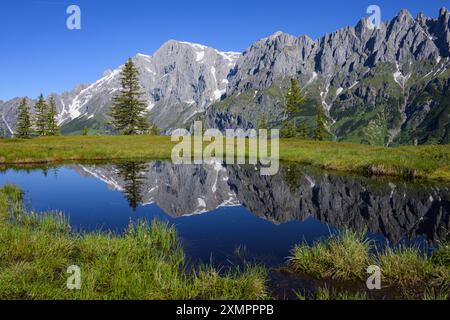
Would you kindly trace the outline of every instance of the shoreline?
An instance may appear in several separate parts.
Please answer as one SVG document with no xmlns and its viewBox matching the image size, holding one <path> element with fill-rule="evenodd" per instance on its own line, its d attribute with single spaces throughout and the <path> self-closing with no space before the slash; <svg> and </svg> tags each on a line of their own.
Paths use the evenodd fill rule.
<svg viewBox="0 0 450 320">
<path fill-rule="evenodd" d="M 293 139 L 280 139 L 280 161 L 294 162 L 323 169 L 367 176 L 396 177 L 413 180 L 417 179 L 450 181 L 450 146 L 446 145 L 406 146 L 392 148 L 354 144 L 345 142 L 321 142 Z M 141 160 L 170 160 L 172 148 L 177 144 L 170 141 L 170 137 L 148 136 L 65 136 L 38 138 L 29 140 L 7 139 L 0 139 L 0 165 L 6 166 L 40 164 L 61 164 L 65 162 Z"/>
</svg>

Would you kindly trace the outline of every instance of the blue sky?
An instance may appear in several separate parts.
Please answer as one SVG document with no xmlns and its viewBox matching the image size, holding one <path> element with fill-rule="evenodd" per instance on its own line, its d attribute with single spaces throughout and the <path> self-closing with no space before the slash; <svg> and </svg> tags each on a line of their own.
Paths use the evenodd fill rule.
<svg viewBox="0 0 450 320">
<path fill-rule="evenodd" d="M 129 57 L 139 53 L 151 54 L 169 39 L 188 41 L 204 44 L 225 51 L 243 51 L 255 41 L 279 30 L 296 35 L 306 34 L 315 39 L 327 33 L 348 25 L 355 25 L 359 19 L 366 15 L 366 9 L 371 4 L 378 4 L 382 11 L 382 20 L 391 19 L 402 8 L 408 9 L 414 16 L 420 11 L 436 18 L 440 7 L 449 6 L 449 0 L 347 0 L 335 1 L 321 0 L 313 1 L 291 0 L 239 0 L 214 1 L 198 0 L 194 1 L 106 0 L 1 0 L 0 8 L 0 101 L 19 96 L 35 97 L 40 93 L 62 92 L 70 90 L 80 83 L 91 83 L 100 78 L 104 70 L 114 68 L 121 64 Z M 82 30 L 69 31 L 66 27 L 66 8 L 73 3 L 81 7 Z"/>
</svg>

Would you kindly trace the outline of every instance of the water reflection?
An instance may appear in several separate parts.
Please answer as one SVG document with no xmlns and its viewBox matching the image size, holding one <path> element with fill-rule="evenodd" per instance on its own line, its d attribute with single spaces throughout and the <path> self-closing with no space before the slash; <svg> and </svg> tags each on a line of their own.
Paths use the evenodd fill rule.
<svg viewBox="0 0 450 320">
<path fill-rule="evenodd" d="M 68 165 L 61 169 L 74 172 L 79 176 L 90 177 L 107 184 L 109 188 L 121 192 L 132 209 L 152 204 L 158 206 L 166 214 L 175 219 L 208 213 L 217 209 L 241 206 L 256 216 L 277 225 L 289 222 L 313 219 L 337 228 L 349 227 L 358 230 L 365 230 L 371 233 L 379 234 L 396 243 L 406 236 L 411 239 L 424 235 L 431 241 L 445 239 L 448 235 L 450 221 L 450 184 L 419 181 L 411 182 L 387 178 L 382 180 L 358 176 L 324 171 L 291 163 L 283 163 L 279 174 L 275 176 L 261 176 L 258 168 L 251 166 L 228 166 L 218 162 L 201 165 L 188 165 L 182 166 L 163 161 L 141 162 L 132 161 L 112 164 L 78 164 Z M 100 191 L 93 191 L 92 199 L 87 199 L 79 211 L 88 211 L 90 215 L 98 215 L 103 219 L 107 219 L 99 213 L 102 205 L 111 200 L 109 195 L 94 195 Z M 61 200 L 53 205 L 69 206 L 69 212 L 73 205 L 69 198 L 70 191 L 65 192 L 64 180 L 76 179 L 71 175 L 67 178 L 67 174 L 60 178 Z M 43 168 L 44 176 L 51 175 L 58 178 L 60 168 Z M 28 178 L 20 176 L 18 183 L 26 188 L 36 177 L 32 175 Z M 6 172 L 6 177 L 14 177 L 10 168 L 3 168 Z M 83 182 L 77 180 L 75 188 L 84 188 Z M 32 168 L 27 168 L 28 172 L 33 173 Z"/>
<path fill-rule="evenodd" d="M 258 169 L 253 166 L 226 166 L 216 162 L 208 165 L 177 166 L 167 162 L 156 161 L 150 163 L 130 162 L 114 165 L 76 165 L 72 167 L 82 174 L 92 175 L 106 182 L 111 188 L 122 191 L 134 210 L 138 204 L 155 203 L 173 218 L 208 212 L 219 207 L 241 205 L 257 216 L 278 224 L 296 220 L 303 221 L 312 217 L 338 228 L 348 227 L 381 234 L 393 242 L 397 242 L 405 236 L 412 238 L 424 235 L 431 240 L 445 239 L 448 233 L 450 204 L 449 184 L 425 182 L 410 182 L 393 179 L 374 179 L 357 176 L 326 172 L 292 163 L 285 163 L 277 176 L 261 176 Z"/>
<path fill-rule="evenodd" d="M 251 168 L 229 168 L 230 178 L 229 183 L 235 191 L 240 201 L 256 214 L 278 223 L 296 220 L 304 220 L 312 216 L 323 222 L 339 228 L 347 227 L 381 234 L 393 242 L 397 242 L 406 235 L 411 239 L 425 234 L 430 240 L 445 239 L 448 233 L 450 205 L 449 200 L 449 185 L 437 183 L 409 182 L 392 179 L 376 180 L 369 178 L 325 172 L 292 164 L 285 166 L 279 176 L 262 178 L 257 176 Z"/>
<path fill-rule="evenodd" d="M 122 190 L 129 203 L 130 207 L 135 211 L 139 204 L 143 203 L 143 194 L 145 190 L 145 183 L 146 177 L 148 170 L 148 165 L 144 162 L 130 162 L 124 162 L 116 165 L 115 170 L 117 174 L 123 181 L 123 186 Z"/>
</svg>

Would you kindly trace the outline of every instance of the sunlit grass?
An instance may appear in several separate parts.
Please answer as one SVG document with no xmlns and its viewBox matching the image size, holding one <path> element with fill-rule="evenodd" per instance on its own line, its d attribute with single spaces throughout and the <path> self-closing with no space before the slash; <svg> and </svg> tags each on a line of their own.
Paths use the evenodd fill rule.
<svg viewBox="0 0 450 320">
<path fill-rule="evenodd" d="M 157 220 L 152 223 L 140 222 L 130 226 L 123 236 L 100 233 L 89 233 L 78 235 L 71 233 L 67 220 L 61 214 L 33 214 L 24 210 L 21 205 L 22 193 L 16 186 L 5 186 L 0 191 L 0 299 L 170 299 L 264 299 L 269 298 L 266 287 L 266 270 L 257 266 L 249 266 L 222 273 L 209 266 L 188 269 L 184 253 L 174 228 Z M 68 275 L 66 271 L 71 264 L 81 267 L 82 285 L 81 290 L 69 291 L 66 285 Z"/>
<path fill-rule="evenodd" d="M 433 287 L 440 288 L 450 284 L 450 265 L 443 266 L 433 263 L 431 258 L 426 254 L 421 252 L 416 248 L 409 248 L 403 247 L 396 250 L 390 249 L 385 250 L 378 258 L 378 263 L 382 270 L 384 277 L 388 283 L 405 288 L 424 287 L 422 288 Z"/>
<path fill-rule="evenodd" d="M 402 291 L 403 297 L 415 299 L 420 298 L 433 298 L 449 297 L 450 291 L 450 264 L 448 258 L 448 245 L 442 244 L 430 257 L 415 247 L 402 247 L 395 249 L 388 248 L 377 253 L 372 243 L 365 240 L 365 235 L 346 230 L 340 234 L 324 241 L 317 242 L 311 246 L 302 244 L 295 247 L 289 260 L 289 264 L 292 270 L 298 273 L 312 276 L 318 279 L 329 279 L 363 284 L 368 277 L 366 271 L 368 267 L 374 265 L 381 268 L 382 286 L 395 288 Z"/>
<path fill-rule="evenodd" d="M 312 275 L 318 278 L 329 278 L 339 280 L 359 280 L 363 279 L 365 267 L 367 268 L 369 261 L 369 255 L 370 243 L 364 240 L 364 235 L 348 230 L 341 234 L 330 238 L 326 241 L 318 241 L 312 247 L 306 244 L 302 244 L 295 247 L 290 258 L 290 265 L 298 272 Z"/>
<path fill-rule="evenodd" d="M 280 160 L 293 161 L 305 164 L 309 164 L 326 169 L 353 172 L 361 174 L 398 176 L 409 178 L 430 178 L 450 181 L 450 147 L 445 145 L 410 146 L 389 148 L 348 143 L 307 141 L 295 139 L 281 139 L 280 144 Z M 171 159 L 172 148 L 175 144 L 170 141 L 170 137 L 144 136 L 65 136 L 61 137 L 46 137 L 29 140 L 7 139 L 0 139 L 0 164 L 41 163 L 66 161 L 97 160 L 149 159 Z"/>
</svg>

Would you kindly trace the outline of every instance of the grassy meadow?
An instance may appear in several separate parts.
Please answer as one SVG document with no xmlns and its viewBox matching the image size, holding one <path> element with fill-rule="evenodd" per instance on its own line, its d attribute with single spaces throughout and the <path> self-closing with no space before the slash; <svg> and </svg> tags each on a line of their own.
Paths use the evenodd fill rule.
<svg viewBox="0 0 450 320">
<path fill-rule="evenodd" d="M 347 143 L 306 141 L 295 139 L 281 139 L 280 144 L 280 160 L 292 161 L 316 166 L 321 168 L 370 175 L 378 175 L 397 176 L 407 178 L 424 178 L 450 181 L 450 146 L 444 145 L 410 146 L 390 148 Z M 159 159 L 170 159 L 172 148 L 175 144 L 170 141 L 170 137 L 144 136 L 64 136 L 62 137 L 46 137 L 29 140 L 7 139 L 0 139 L 0 164 L 24 164 L 90 160 Z"/>
<path fill-rule="evenodd" d="M 187 267 L 185 257 L 175 229 L 157 221 L 150 224 L 143 222 L 131 226 L 123 236 L 108 234 L 92 233 L 77 235 L 72 233 L 66 219 L 58 213 L 38 214 L 26 211 L 22 205 L 22 191 L 14 186 L 7 185 L 0 189 L 0 300 L 14 300 L 18 299 L 41 300 L 77 299 L 81 300 L 114 299 L 160 300 L 189 299 L 252 300 L 268 298 L 266 287 L 266 270 L 255 265 L 222 273 L 210 266 L 201 266 L 194 269 Z M 81 267 L 82 290 L 69 290 L 66 285 L 69 275 L 66 271 L 71 264 Z"/>
</svg>

